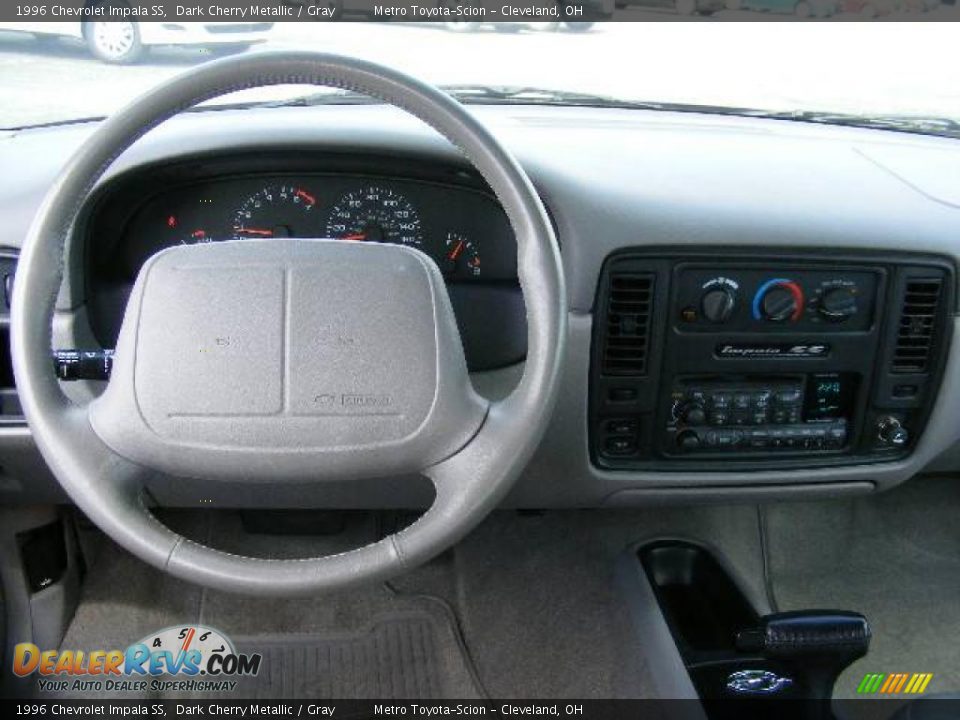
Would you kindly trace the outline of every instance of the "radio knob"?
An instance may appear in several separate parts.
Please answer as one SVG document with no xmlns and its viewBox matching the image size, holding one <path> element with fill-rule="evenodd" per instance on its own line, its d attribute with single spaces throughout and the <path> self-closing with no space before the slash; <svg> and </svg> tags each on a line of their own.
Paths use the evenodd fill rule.
<svg viewBox="0 0 960 720">
<path fill-rule="evenodd" d="M 716 323 L 722 323 L 729 319 L 732 314 L 736 304 L 736 295 L 732 289 L 725 287 L 717 287 L 711 289 L 704 294 L 701 300 L 701 307 L 704 317 L 711 322 Z"/>
<path fill-rule="evenodd" d="M 856 314 L 858 310 L 856 296 L 852 288 L 843 287 L 831 288 L 823 293 L 818 309 L 821 316 L 833 322 L 843 322 Z"/>
<path fill-rule="evenodd" d="M 704 409 L 701 405 L 695 404 L 690 404 L 683 407 L 680 415 L 685 424 L 690 425 L 703 425 L 706 421 L 706 414 Z"/>
<path fill-rule="evenodd" d="M 893 416 L 890 416 L 880 419 L 877 425 L 878 431 L 878 438 L 885 444 L 897 447 L 902 447 L 906 445 L 909 439 L 909 434 L 907 430 L 901 423 L 899 419 Z"/>
<path fill-rule="evenodd" d="M 759 307 L 755 307 L 755 316 L 774 322 L 781 322 L 789 320 L 798 320 L 802 311 L 803 295 L 798 285 L 791 281 L 774 281 L 761 290 L 761 294 L 759 298 Z"/>
</svg>

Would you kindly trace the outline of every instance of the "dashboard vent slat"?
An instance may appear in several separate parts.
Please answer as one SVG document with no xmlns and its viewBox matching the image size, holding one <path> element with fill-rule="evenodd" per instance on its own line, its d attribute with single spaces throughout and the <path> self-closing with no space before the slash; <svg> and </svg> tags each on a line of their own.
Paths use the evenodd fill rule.
<svg viewBox="0 0 960 720">
<path fill-rule="evenodd" d="M 942 278 L 918 278 L 907 281 L 903 294 L 900 318 L 891 369 L 893 373 L 903 374 L 907 373 L 920 374 L 929 372 L 934 353 L 937 327 L 937 320 L 943 287 Z"/>
<path fill-rule="evenodd" d="M 638 376 L 646 374 L 649 353 L 651 316 L 654 285 L 653 275 L 648 274 L 615 272 L 611 275 L 606 302 L 606 329 L 602 355 L 603 371 L 605 375 L 628 376 Z"/>
</svg>

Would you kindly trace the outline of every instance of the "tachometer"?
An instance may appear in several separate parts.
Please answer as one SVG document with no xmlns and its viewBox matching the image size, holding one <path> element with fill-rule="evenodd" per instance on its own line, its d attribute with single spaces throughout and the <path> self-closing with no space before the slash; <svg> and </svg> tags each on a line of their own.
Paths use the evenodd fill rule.
<svg viewBox="0 0 960 720">
<path fill-rule="evenodd" d="M 333 238 L 361 241 L 393 243 L 420 247 L 423 241 L 421 222 L 417 211 L 404 196 L 391 190 L 376 186 L 372 186 L 349 194 L 341 198 L 332 209 L 326 228 L 326 236 Z"/>
<path fill-rule="evenodd" d="M 313 214 L 317 202 L 315 196 L 303 188 L 289 184 L 266 186 L 246 199 L 236 212 L 233 219 L 233 237 L 237 239 L 290 237 L 315 237 L 319 234 L 317 230 L 317 222 Z"/>
</svg>

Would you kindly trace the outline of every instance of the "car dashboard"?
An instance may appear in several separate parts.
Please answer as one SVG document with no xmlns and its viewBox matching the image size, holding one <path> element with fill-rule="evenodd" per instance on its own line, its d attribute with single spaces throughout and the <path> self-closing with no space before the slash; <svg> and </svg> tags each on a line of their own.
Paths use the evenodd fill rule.
<svg viewBox="0 0 960 720">
<path fill-rule="evenodd" d="M 504 505 L 519 507 L 585 507 L 847 495 L 887 489 L 927 469 L 960 469 L 960 387 L 955 270 L 960 251 L 960 196 L 948 179 L 960 164 L 960 149 L 954 140 L 763 119 L 614 109 L 500 106 L 473 110 L 518 157 L 543 199 L 560 241 L 567 284 L 569 323 L 561 397 L 550 428 Z M 378 105 L 218 111 L 183 115 L 149 134 L 118 160 L 80 213 L 54 328 L 54 348 L 113 348 L 135 274 L 147 258 L 167 247 L 204 242 L 268 242 L 281 236 L 399 243 L 420 249 L 436 262 L 447 283 L 475 388 L 492 399 L 507 395 L 522 373 L 527 330 L 513 232 L 495 197 L 452 147 L 410 118 Z M 21 131 L 0 139 L 0 150 L 23 175 L 3 178 L 1 244 L 15 254 L 35 209 L 69 155 L 94 125 Z M 24 425 L 13 413 L 0 431 L 1 497 L 17 502 L 57 495 Z M 428 503 L 409 477 L 378 484 L 271 490 L 276 503 L 341 507 L 410 507 Z M 162 504 L 256 506 L 263 498 L 228 491 L 202 479 L 157 478 L 150 490 Z M 64 389 L 80 402 L 102 393 L 102 382 L 65 383 Z"/>
</svg>

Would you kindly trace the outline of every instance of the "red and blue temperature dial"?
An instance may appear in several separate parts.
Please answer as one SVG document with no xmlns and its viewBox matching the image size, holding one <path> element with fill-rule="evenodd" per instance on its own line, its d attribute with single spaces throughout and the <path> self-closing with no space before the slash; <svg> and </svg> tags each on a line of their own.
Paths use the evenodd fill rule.
<svg viewBox="0 0 960 720">
<path fill-rule="evenodd" d="M 788 278 L 773 278 L 763 283 L 755 293 L 752 303 L 752 314 L 754 319 L 776 322 L 796 322 L 801 318 L 804 308 L 804 296 L 802 288 L 794 281 Z"/>
</svg>

